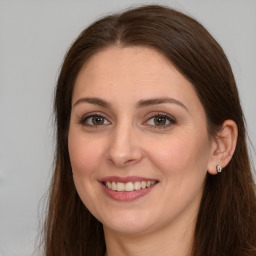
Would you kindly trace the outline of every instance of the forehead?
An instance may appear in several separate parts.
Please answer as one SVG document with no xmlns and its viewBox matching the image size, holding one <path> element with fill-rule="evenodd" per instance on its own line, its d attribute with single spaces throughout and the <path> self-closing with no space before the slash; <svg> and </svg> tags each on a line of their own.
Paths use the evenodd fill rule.
<svg viewBox="0 0 256 256">
<path fill-rule="evenodd" d="M 74 89 L 73 98 L 89 96 L 93 97 L 103 95 L 106 100 L 113 100 L 114 98 L 129 97 L 133 97 L 135 101 L 142 98 L 162 97 L 167 96 L 174 97 L 182 101 L 199 101 L 192 84 L 187 80 L 165 56 L 154 49 L 147 47 L 136 46 L 132 47 L 121 47 L 115 46 L 100 51 L 91 57 L 84 65 L 80 71 L 77 78 Z"/>
<path fill-rule="evenodd" d="M 128 80 L 132 79 L 132 78 L 141 76 L 145 80 L 149 77 L 145 77 L 145 74 L 150 74 L 150 80 L 154 78 L 160 79 L 158 78 L 168 69 L 175 69 L 171 62 L 163 55 L 154 49 L 147 47 L 138 46 L 122 47 L 114 46 L 102 50 L 93 55 L 84 65 L 80 71 L 78 77 L 83 73 L 87 76 L 91 78 L 97 73 L 97 75 L 100 74 L 110 77 L 110 75 L 112 80 L 114 77 L 118 78 L 125 75 Z"/>
</svg>

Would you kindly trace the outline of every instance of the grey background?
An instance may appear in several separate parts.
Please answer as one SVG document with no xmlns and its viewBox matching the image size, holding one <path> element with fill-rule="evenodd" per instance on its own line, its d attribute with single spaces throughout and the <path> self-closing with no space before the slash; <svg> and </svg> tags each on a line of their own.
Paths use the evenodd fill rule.
<svg viewBox="0 0 256 256">
<path fill-rule="evenodd" d="M 256 0 L 221 0 L 209 1 L 205 0 L 147 1 L 132 0 L 54 1 L 0 1 L 0 256 L 16 256 L 39 255 L 38 253 L 33 253 L 34 246 L 40 224 L 43 219 L 43 198 L 48 186 L 52 169 L 53 149 L 52 101 L 54 88 L 63 56 L 71 43 L 81 30 L 92 21 L 110 12 L 116 11 L 135 4 L 150 3 L 159 3 L 166 4 L 193 16 L 206 27 L 223 47 L 232 65 L 239 89 L 243 108 L 247 119 L 249 134 L 252 142 L 256 147 L 256 120 L 255 116 L 256 104 L 255 96 L 256 88 Z M 255 152 L 253 158 L 255 163 Z"/>
</svg>

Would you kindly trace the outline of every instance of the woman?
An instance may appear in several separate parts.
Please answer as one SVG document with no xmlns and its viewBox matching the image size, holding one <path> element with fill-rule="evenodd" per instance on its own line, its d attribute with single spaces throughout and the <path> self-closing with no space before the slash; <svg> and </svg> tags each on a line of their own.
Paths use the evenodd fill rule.
<svg viewBox="0 0 256 256">
<path fill-rule="evenodd" d="M 52 182 L 48 215 L 45 227 L 45 255 L 68 255 L 191 255 L 195 256 L 218 255 L 256 255 L 256 199 L 246 144 L 244 121 L 237 90 L 230 65 L 221 47 L 198 22 L 174 10 L 159 6 L 145 6 L 101 19 L 83 31 L 74 43 L 65 57 L 56 88 L 55 106 L 57 131 L 56 167 Z"/>
</svg>

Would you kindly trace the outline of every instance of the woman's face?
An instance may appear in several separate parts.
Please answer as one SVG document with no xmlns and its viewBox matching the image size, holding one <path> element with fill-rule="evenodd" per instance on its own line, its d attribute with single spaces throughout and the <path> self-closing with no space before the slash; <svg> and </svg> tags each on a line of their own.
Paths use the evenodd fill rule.
<svg viewBox="0 0 256 256">
<path fill-rule="evenodd" d="M 207 129 L 205 112 L 191 84 L 163 55 L 152 49 L 144 47 L 111 47 L 96 54 L 83 66 L 77 78 L 72 98 L 72 108 L 68 141 L 71 164 L 74 171 L 74 180 L 77 191 L 81 199 L 92 214 L 104 225 L 104 229 L 124 233 L 144 233 L 183 225 L 187 226 L 195 221 L 204 185 L 205 178 L 211 158 L 211 142 Z"/>
</svg>

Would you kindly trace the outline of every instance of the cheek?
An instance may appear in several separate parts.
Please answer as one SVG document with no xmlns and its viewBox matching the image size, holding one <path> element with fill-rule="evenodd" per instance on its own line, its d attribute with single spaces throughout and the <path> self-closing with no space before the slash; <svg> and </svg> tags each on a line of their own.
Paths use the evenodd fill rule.
<svg viewBox="0 0 256 256">
<path fill-rule="evenodd" d="M 82 135 L 78 135 L 78 133 L 73 132 L 75 133 L 70 132 L 68 142 L 68 146 L 71 164 L 72 168 L 78 172 L 83 173 L 87 173 L 97 168 L 97 164 L 102 155 L 102 150 L 101 143 L 97 140 L 88 138 Z"/>
<path fill-rule="evenodd" d="M 74 172 L 73 179 L 74 177 L 74 182 L 77 192 L 84 204 L 88 209 L 88 210 L 94 214 L 97 213 L 98 206 L 94 204 L 100 196 L 99 191 L 96 189 L 98 170 L 99 163 L 102 162 L 102 152 L 98 149 L 101 149 L 100 145 L 95 139 L 91 139 L 82 135 L 71 131 L 69 135 L 68 146 L 71 164 L 72 168 Z"/>
<path fill-rule="evenodd" d="M 192 133 L 184 132 L 176 135 L 169 139 L 161 142 L 158 147 L 151 147 L 151 151 L 150 155 L 152 160 L 165 175 L 174 175 L 182 177 L 184 175 L 191 176 L 195 176 L 199 173 L 206 174 L 207 170 L 207 165 L 209 158 L 209 154 L 210 150 L 208 138 L 206 133 L 201 133 L 199 137 Z"/>
<path fill-rule="evenodd" d="M 165 193 L 164 199 L 165 203 L 162 209 L 171 212 L 174 214 L 180 214 L 185 209 L 191 208 L 195 213 L 200 202 L 200 201 L 203 190 L 205 179 L 207 172 L 207 165 L 209 158 L 209 143 L 207 137 L 203 135 L 199 136 L 201 140 L 194 135 L 187 133 L 176 135 L 167 142 L 167 140 L 161 143 L 161 147 L 157 150 L 151 151 L 151 160 L 163 176 L 162 183 Z M 176 211 L 172 210 L 174 204 L 176 207 Z M 170 207 L 167 209 L 166 205 Z"/>
</svg>

